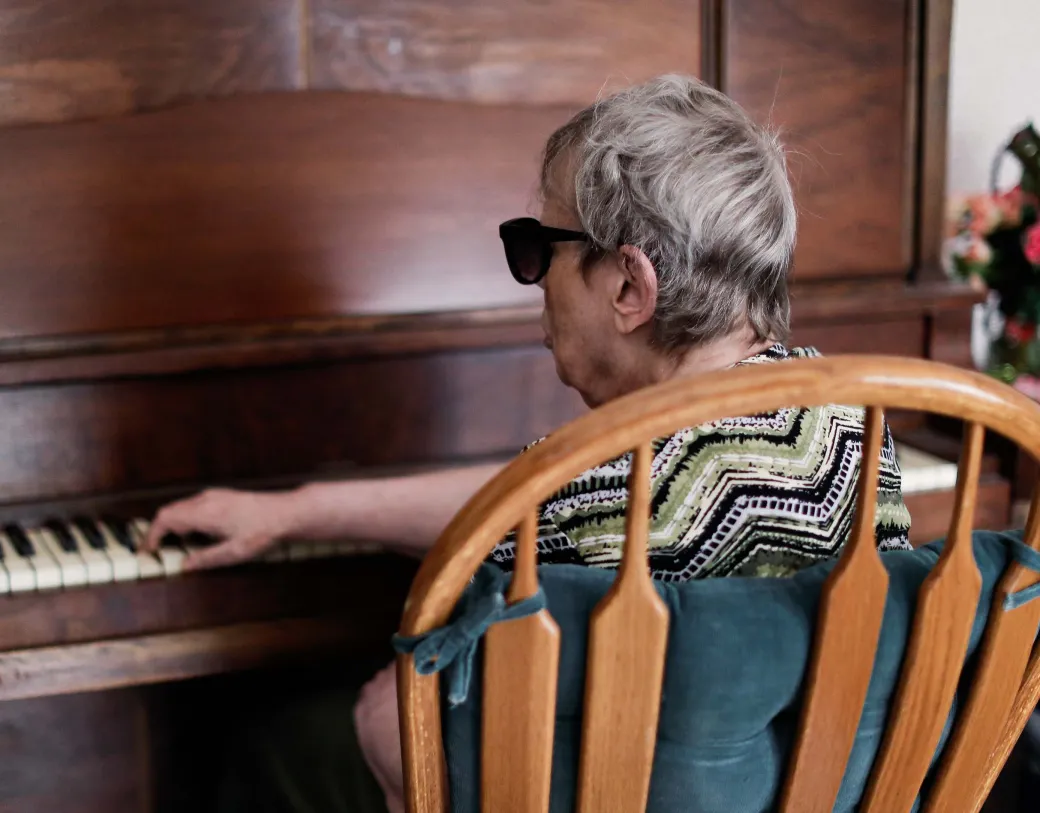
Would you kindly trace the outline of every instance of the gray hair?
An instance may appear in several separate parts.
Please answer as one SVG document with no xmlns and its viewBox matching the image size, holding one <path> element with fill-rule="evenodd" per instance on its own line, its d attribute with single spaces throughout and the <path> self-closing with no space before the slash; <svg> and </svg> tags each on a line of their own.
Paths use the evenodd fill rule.
<svg viewBox="0 0 1040 813">
<path fill-rule="evenodd" d="M 541 177 L 542 196 L 556 195 L 573 207 L 590 240 L 584 260 L 587 264 L 627 243 L 641 249 L 653 263 L 658 279 L 658 297 L 653 329 L 654 340 L 670 351 L 710 342 L 726 335 L 746 321 L 760 340 L 786 341 L 789 333 L 788 275 L 796 237 L 796 211 L 782 147 L 777 136 L 756 123 L 730 98 L 693 77 L 666 75 L 602 99 L 577 114 L 550 137 L 545 148 Z M 562 158 L 573 171 L 573 188 L 552 189 L 557 161 Z"/>
</svg>

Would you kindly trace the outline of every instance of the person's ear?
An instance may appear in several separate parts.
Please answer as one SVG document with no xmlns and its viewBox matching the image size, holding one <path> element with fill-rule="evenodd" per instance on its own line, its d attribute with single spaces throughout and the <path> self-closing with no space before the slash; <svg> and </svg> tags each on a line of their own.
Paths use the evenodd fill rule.
<svg viewBox="0 0 1040 813">
<path fill-rule="evenodd" d="M 658 282 L 655 269 L 647 255 L 639 248 L 629 245 L 622 245 L 617 251 L 617 261 L 619 274 L 614 292 L 613 305 L 616 325 L 619 331 L 627 334 L 650 322 L 656 309 L 658 290 Z"/>
</svg>

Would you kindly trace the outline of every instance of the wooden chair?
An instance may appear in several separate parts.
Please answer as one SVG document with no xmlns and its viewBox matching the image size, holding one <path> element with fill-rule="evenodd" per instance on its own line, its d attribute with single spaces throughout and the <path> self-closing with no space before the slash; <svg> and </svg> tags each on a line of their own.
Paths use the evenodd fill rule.
<svg viewBox="0 0 1040 813">
<path fill-rule="evenodd" d="M 654 387 L 617 400 L 574 421 L 515 460 L 460 511 L 425 560 L 413 584 L 402 621 L 402 635 L 415 636 L 444 625 L 469 580 L 496 543 L 512 528 L 518 528 L 517 560 L 507 599 L 513 602 L 536 592 L 536 511 L 541 501 L 582 471 L 630 450 L 634 451 L 625 550 L 617 579 L 591 619 L 578 791 L 580 811 L 644 811 L 651 772 L 669 617 L 652 586 L 646 561 L 651 439 L 719 418 L 824 403 L 866 405 L 863 459 L 853 533 L 823 590 L 800 728 L 778 809 L 792 813 L 832 810 L 867 690 L 887 592 L 887 573 L 875 548 L 874 521 L 883 407 L 918 410 L 964 419 L 965 427 L 954 511 L 942 555 L 921 588 L 892 713 L 860 810 L 875 813 L 909 810 L 927 772 L 949 710 L 964 659 L 982 581 L 972 556 L 971 535 L 985 429 L 995 430 L 1040 460 L 1040 407 L 1011 388 L 982 375 L 928 361 L 874 356 L 838 356 L 734 369 Z M 1040 656 L 1031 654 L 1040 616 L 1040 600 L 1007 612 L 999 609 L 1004 596 L 1040 581 L 1039 575 L 1014 563 L 998 585 L 971 691 L 942 757 L 936 781 L 922 809 L 928 813 L 979 810 L 1040 695 Z M 482 763 L 483 811 L 544 811 L 548 809 L 559 631 L 545 610 L 537 615 L 493 626 L 486 635 Z M 406 796 L 414 813 L 448 810 L 437 675 L 419 676 L 407 654 L 397 660 Z M 1023 540 L 1035 549 L 1040 541 L 1040 516 L 1035 496 Z"/>
</svg>

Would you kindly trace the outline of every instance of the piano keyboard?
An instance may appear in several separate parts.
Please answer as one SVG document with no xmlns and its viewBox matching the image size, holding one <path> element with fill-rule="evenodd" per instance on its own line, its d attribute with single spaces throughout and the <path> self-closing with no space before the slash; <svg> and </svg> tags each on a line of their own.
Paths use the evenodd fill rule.
<svg viewBox="0 0 1040 813">
<path fill-rule="evenodd" d="M 184 561 L 190 550 L 208 545 L 211 541 L 203 535 L 167 536 L 156 554 L 140 550 L 150 524 L 144 519 L 133 520 L 77 518 L 70 521 L 50 520 L 37 527 L 11 523 L 0 525 L 0 595 L 23 593 L 156 578 L 174 577 L 182 572 Z M 280 562 L 368 553 L 380 550 L 378 546 L 344 542 L 298 543 L 271 551 L 259 561 Z"/>
<path fill-rule="evenodd" d="M 33 592 L 146 579 L 175 577 L 182 572 L 184 559 L 192 549 L 211 543 L 204 535 L 167 536 L 156 555 L 139 550 L 150 526 L 147 520 L 77 518 L 72 520 L 50 520 L 36 527 L 12 523 L 0 524 L 0 595 Z M 905 494 L 955 487 L 958 465 L 897 443 Z M 348 542 L 298 543 L 274 549 L 261 558 L 260 562 L 279 562 L 353 555 L 381 551 L 380 546 Z"/>
</svg>

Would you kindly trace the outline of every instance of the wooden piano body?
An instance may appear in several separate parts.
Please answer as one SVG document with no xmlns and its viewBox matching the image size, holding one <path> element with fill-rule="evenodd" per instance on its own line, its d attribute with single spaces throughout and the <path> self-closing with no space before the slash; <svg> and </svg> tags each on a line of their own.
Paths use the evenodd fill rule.
<svg viewBox="0 0 1040 813">
<path fill-rule="evenodd" d="M 491 4 L 356 0 L 157 0 L 150 2 L 0 0 L 0 521 L 33 530 L 49 519 L 148 519 L 163 501 L 214 484 L 280 487 L 318 477 L 356 476 L 508 456 L 584 408 L 558 381 L 539 329 L 539 294 L 511 282 L 495 231 L 500 220 L 532 211 L 539 148 L 550 131 L 606 87 L 668 71 L 696 72 L 785 129 L 802 218 L 794 288 L 794 341 L 830 352 L 881 352 L 969 364 L 970 310 L 978 295 L 944 280 L 940 264 L 950 0 L 672 0 Z M 202 810 L 214 769 L 211 736 L 232 723 L 227 703 L 272 703 L 288 672 L 315 664 L 326 673 L 385 654 L 414 565 L 400 556 L 345 547 L 325 559 L 266 562 L 226 571 L 20 591 L 0 597 L 0 805 L 4 811 Z M 941 489 L 909 497 L 919 541 L 939 535 L 952 491 Z M 1007 519 L 1007 483 L 993 470 L 983 487 L 981 523 L 996 527 Z M 892 416 L 900 434 L 941 453 L 951 442 L 913 416 Z"/>
</svg>

